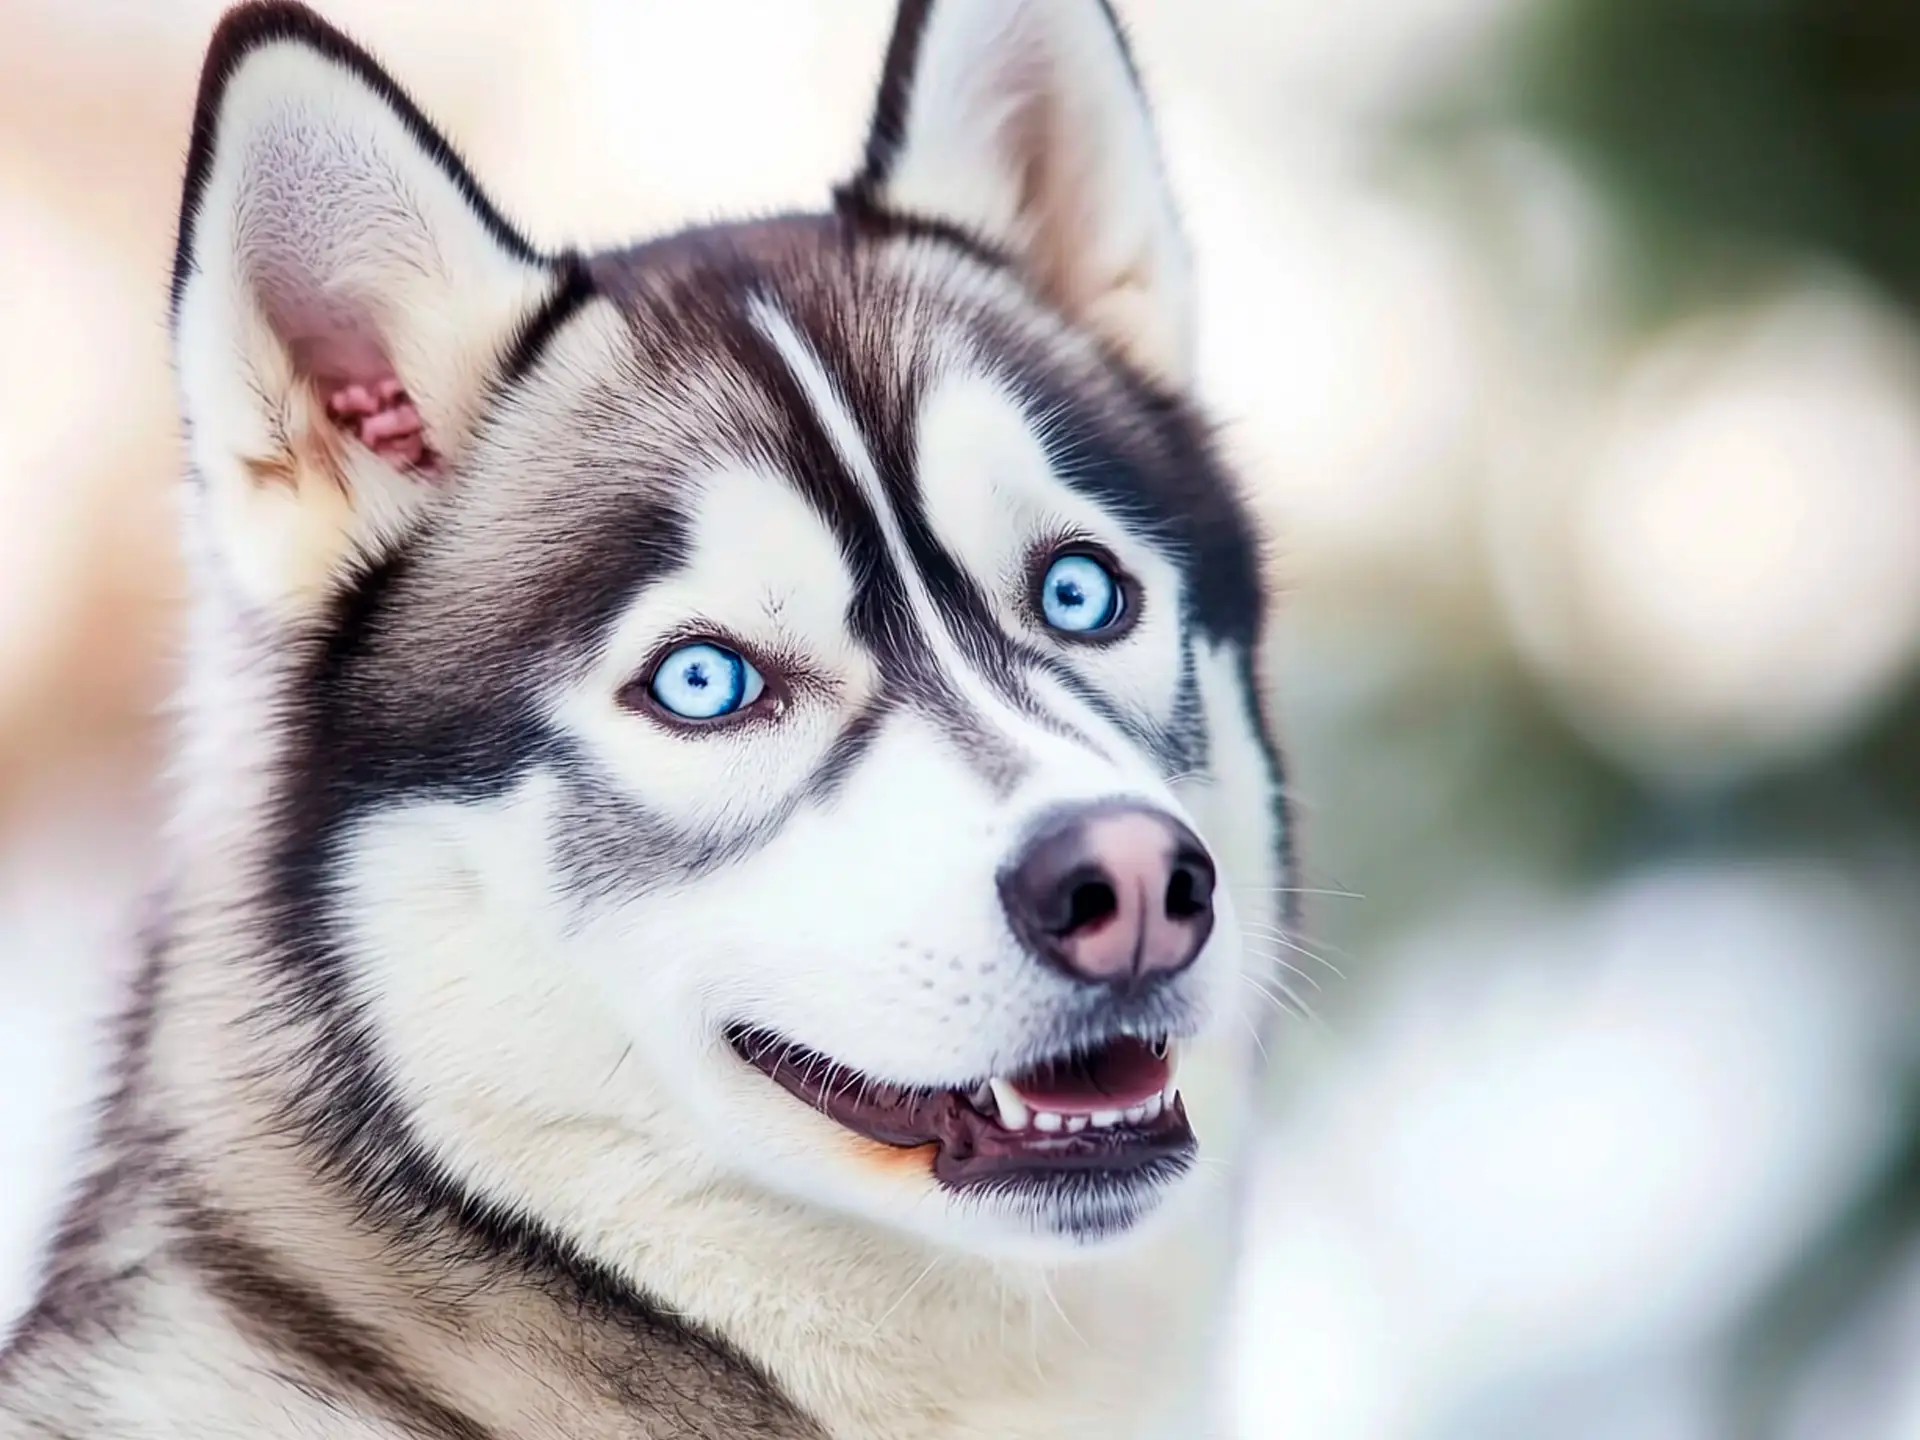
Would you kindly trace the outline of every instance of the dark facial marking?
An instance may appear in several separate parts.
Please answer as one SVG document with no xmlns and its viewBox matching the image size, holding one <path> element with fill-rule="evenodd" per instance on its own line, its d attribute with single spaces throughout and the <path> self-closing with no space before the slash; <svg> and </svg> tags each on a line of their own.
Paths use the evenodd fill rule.
<svg viewBox="0 0 1920 1440">
<path fill-rule="evenodd" d="M 849 627 L 875 660 L 883 689 L 902 705 L 934 715 L 945 734 L 973 767 L 999 791 L 1010 791 L 1024 772 L 1025 760 L 958 692 L 923 635 L 922 623 L 941 623 L 938 617 L 919 616 L 863 488 L 852 474 L 787 364 L 750 321 L 741 338 L 741 357 L 789 420 L 794 478 L 803 495 L 839 539 L 855 578 L 855 601 Z M 862 408 L 840 388 L 843 398 L 857 418 Z M 842 377 L 829 367 L 826 372 L 839 389 Z"/>
<path fill-rule="evenodd" d="M 591 272 L 584 259 L 575 252 L 566 251 L 555 259 L 559 280 L 549 298 L 524 321 L 506 350 L 500 369 L 500 385 L 511 385 L 522 379 L 534 368 L 548 344 L 572 317 L 596 294 Z"/>
<path fill-rule="evenodd" d="M 369 1407 L 404 1430 L 451 1440 L 495 1440 L 495 1433 L 433 1394 L 373 1343 L 374 1335 L 336 1310 L 325 1297 L 281 1270 L 274 1258 L 242 1235 L 225 1216 L 189 1197 L 178 1197 L 173 1207 L 173 1227 L 179 1238 L 178 1251 L 251 1342 L 306 1366 L 329 1393 L 357 1408 Z"/>
</svg>

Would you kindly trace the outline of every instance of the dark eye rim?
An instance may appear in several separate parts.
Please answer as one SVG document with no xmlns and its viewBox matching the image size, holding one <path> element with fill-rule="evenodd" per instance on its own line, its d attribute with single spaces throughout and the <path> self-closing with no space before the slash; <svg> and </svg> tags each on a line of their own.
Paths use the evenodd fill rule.
<svg viewBox="0 0 1920 1440">
<path fill-rule="evenodd" d="M 712 631 L 691 630 L 673 635 L 657 645 L 635 675 L 622 686 L 617 696 L 622 708 L 641 715 L 670 730 L 683 733 L 705 732 L 747 724 L 769 722 L 779 717 L 790 703 L 792 692 L 783 666 L 777 659 L 762 654 L 753 647 Z M 738 657 L 759 673 L 763 684 L 760 695 L 747 704 L 726 714 L 698 720 L 676 714 L 661 704 L 651 691 L 660 669 L 674 653 L 694 645 L 708 645 Z"/>
<path fill-rule="evenodd" d="M 1136 626 L 1145 601 L 1141 585 L 1108 548 L 1088 539 L 1072 538 L 1037 546 L 1031 554 L 1028 566 L 1028 605 L 1032 618 L 1047 635 L 1062 643 L 1087 646 L 1108 645 L 1125 638 Z M 1044 588 L 1047 575 L 1058 561 L 1077 556 L 1094 560 L 1114 578 L 1120 608 L 1112 621 L 1097 630 L 1075 632 L 1057 629 L 1046 621 Z"/>
</svg>

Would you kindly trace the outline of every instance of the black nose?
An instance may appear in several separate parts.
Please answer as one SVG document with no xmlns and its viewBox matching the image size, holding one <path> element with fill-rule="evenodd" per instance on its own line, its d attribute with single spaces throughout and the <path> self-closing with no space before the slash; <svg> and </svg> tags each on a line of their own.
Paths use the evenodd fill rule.
<svg viewBox="0 0 1920 1440">
<path fill-rule="evenodd" d="M 1174 975 L 1194 961 L 1212 931 L 1215 868 L 1204 846 L 1188 828 L 1161 811 L 1138 805 L 1112 802 L 1062 811 L 1048 819 L 999 879 L 1002 901 L 1013 931 L 1031 951 L 1081 981 L 1114 986 Z"/>
</svg>

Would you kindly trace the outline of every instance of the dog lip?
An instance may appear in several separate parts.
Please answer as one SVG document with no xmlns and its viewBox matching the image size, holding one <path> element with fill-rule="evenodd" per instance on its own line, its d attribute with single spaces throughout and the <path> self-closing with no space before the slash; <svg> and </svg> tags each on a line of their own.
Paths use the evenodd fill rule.
<svg viewBox="0 0 1920 1440">
<path fill-rule="evenodd" d="M 1045 1061 L 1007 1079 L 956 1088 L 904 1087 L 881 1083 L 761 1027 L 733 1026 L 726 1035 L 738 1057 L 797 1098 L 855 1134 L 899 1148 L 936 1147 L 931 1168 L 937 1181 L 953 1190 L 993 1181 L 997 1188 L 1072 1172 L 1102 1172 L 1116 1179 L 1145 1170 L 1158 1179 L 1188 1168 L 1198 1145 L 1175 1087 L 1169 1050 L 1125 1035 Z M 1013 1095 L 1020 1117 L 1010 1127 L 991 1092 Z"/>
<path fill-rule="evenodd" d="M 1154 1120 L 1138 1125 L 1064 1133 L 1013 1132 L 977 1112 L 943 1139 L 932 1164 L 935 1178 L 955 1190 L 991 1182 L 1003 1187 L 1022 1178 L 1038 1180 L 1065 1172 L 1102 1172 L 1117 1177 L 1147 1171 L 1156 1179 L 1188 1168 L 1197 1150 L 1197 1140 L 1178 1096 Z"/>
</svg>

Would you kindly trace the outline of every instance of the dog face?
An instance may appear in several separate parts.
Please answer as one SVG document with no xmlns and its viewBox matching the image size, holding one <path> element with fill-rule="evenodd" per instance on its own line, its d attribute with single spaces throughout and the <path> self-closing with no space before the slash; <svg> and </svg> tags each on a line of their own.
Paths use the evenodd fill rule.
<svg viewBox="0 0 1920 1440">
<path fill-rule="evenodd" d="M 698 1183 L 739 1182 L 990 1254 L 1080 1248 L 1135 1228 L 1190 1176 L 1210 1122 L 1248 1088 L 1249 927 L 1273 924 L 1282 871 L 1277 772 L 1252 679 L 1264 602 L 1248 523 L 1190 406 L 1187 264 L 1129 59 L 1107 9 L 1093 0 L 941 0 L 902 7 L 864 165 L 829 214 L 716 228 L 597 257 L 539 255 L 504 222 L 438 136 L 370 60 L 302 9 L 255 5 L 228 18 L 209 56 L 186 192 L 174 301 L 204 602 L 226 677 L 190 693 L 189 710 L 229 703 L 243 674 L 275 734 L 263 865 L 283 976 L 348 1068 L 459 1170 L 458 1112 L 515 1109 L 548 1138 L 578 1119 L 636 1135 Z"/>
</svg>

